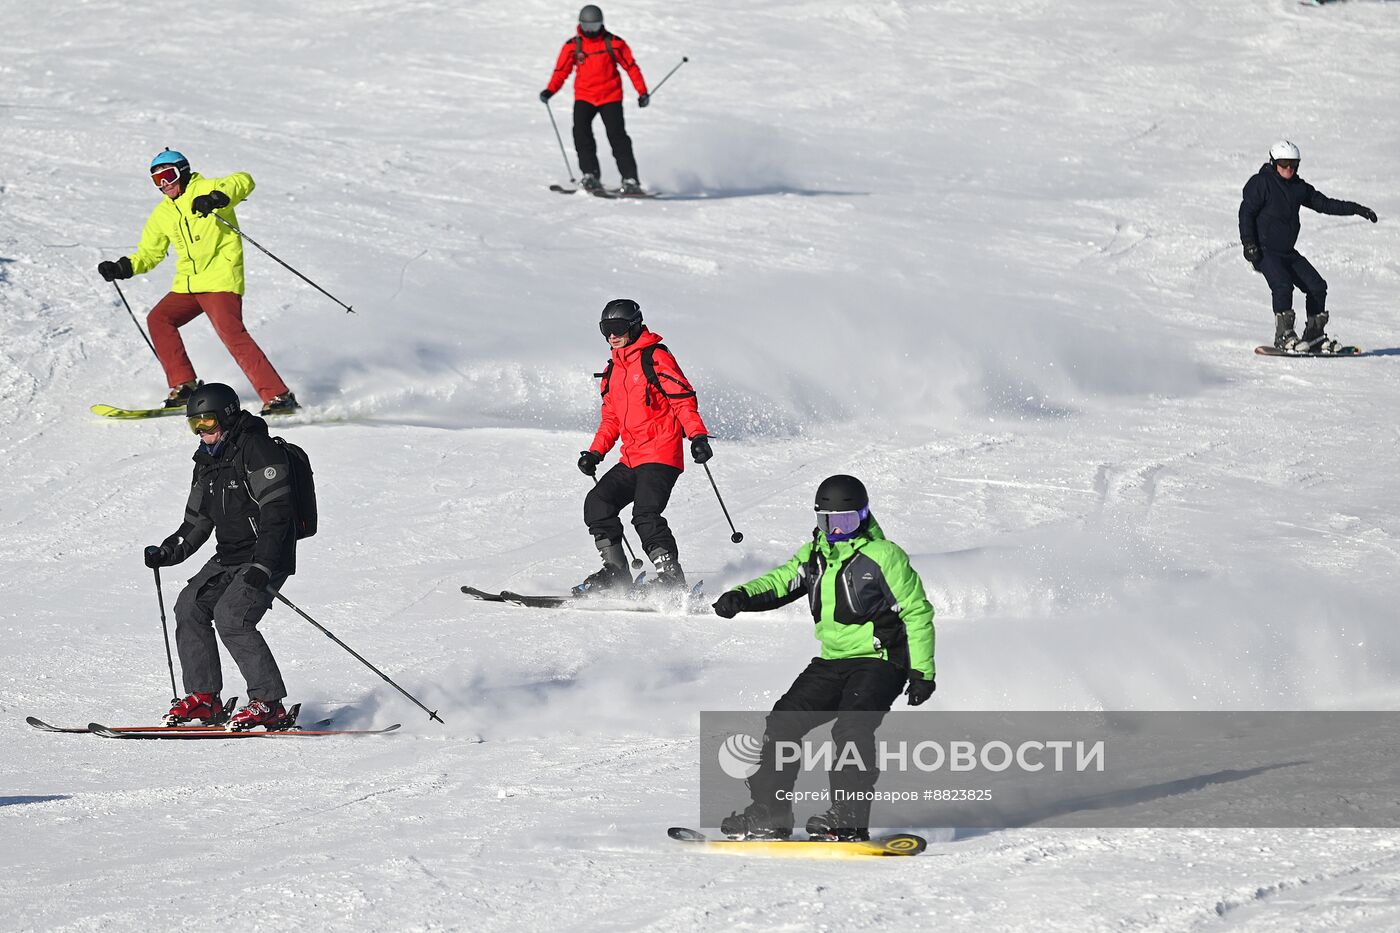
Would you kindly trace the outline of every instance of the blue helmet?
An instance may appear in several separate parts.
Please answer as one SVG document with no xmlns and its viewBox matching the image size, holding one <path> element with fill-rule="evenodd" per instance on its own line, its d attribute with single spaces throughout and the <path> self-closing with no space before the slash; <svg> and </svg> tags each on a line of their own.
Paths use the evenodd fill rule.
<svg viewBox="0 0 1400 933">
<path fill-rule="evenodd" d="M 180 165 L 181 164 L 188 165 L 188 160 L 183 153 L 166 148 L 152 159 L 150 167 L 154 168 L 161 165 L 170 164 Z"/>
<path fill-rule="evenodd" d="M 150 166 L 150 170 L 153 174 L 162 167 L 173 167 L 178 171 L 181 184 L 187 184 L 191 176 L 191 171 L 189 161 L 183 153 L 166 148 L 152 159 Z"/>
</svg>

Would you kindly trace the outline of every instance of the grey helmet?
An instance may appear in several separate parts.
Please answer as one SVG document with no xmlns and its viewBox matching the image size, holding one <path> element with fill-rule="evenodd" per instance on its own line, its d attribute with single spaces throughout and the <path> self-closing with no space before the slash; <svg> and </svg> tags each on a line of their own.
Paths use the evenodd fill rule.
<svg viewBox="0 0 1400 933">
<path fill-rule="evenodd" d="M 589 4 L 581 8 L 579 15 L 579 24 L 583 31 L 590 34 L 600 32 L 603 28 L 604 19 L 602 10 L 597 5 Z"/>
</svg>

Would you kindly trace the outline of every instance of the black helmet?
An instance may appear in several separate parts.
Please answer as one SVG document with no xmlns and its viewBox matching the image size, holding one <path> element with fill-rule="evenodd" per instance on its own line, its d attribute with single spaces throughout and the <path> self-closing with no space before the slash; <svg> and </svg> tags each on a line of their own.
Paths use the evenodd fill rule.
<svg viewBox="0 0 1400 933">
<path fill-rule="evenodd" d="M 579 15 L 579 23 L 584 32 L 593 33 L 600 31 L 603 27 L 603 12 L 597 5 L 589 4 L 581 8 Z"/>
<path fill-rule="evenodd" d="M 227 428 L 241 410 L 241 403 L 237 394 L 230 386 L 218 383 L 208 383 L 195 390 L 188 399 L 186 409 L 186 418 L 212 414 L 217 417 L 220 428 Z"/>
<path fill-rule="evenodd" d="M 635 341 L 640 335 L 643 324 L 642 312 L 639 304 L 631 299 L 620 298 L 609 301 L 603 310 L 599 324 L 601 333 L 606 337 L 612 335 L 621 336 L 625 333 L 629 338 L 629 343 Z"/>
<path fill-rule="evenodd" d="M 839 474 L 828 477 L 820 484 L 815 494 L 815 510 L 831 512 L 848 511 L 858 511 L 868 507 L 869 499 L 866 489 L 859 479 L 849 475 Z"/>
</svg>

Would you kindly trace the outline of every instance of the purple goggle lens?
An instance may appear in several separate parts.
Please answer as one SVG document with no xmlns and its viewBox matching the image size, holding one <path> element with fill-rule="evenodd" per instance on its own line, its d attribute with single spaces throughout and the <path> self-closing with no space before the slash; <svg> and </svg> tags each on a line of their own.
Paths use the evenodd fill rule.
<svg viewBox="0 0 1400 933">
<path fill-rule="evenodd" d="M 869 514 L 868 507 L 854 511 L 820 511 L 816 512 L 818 528 L 827 536 L 838 535 L 848 536 L 854 534 L 859 528 L 861 523 Z"/>
</svg>

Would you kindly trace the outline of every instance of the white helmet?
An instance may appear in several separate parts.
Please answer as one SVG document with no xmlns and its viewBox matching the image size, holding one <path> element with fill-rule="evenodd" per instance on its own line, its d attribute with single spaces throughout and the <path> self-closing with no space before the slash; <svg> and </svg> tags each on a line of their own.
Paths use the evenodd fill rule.
<svg viewBox="0 0 1400 933">
<path fill-rule="evenodd" d="M 1284 139 L 1277 142 L 1270 148 L 1269 153 L 1271 163 L 1286 159 L 1297 160 L 1301 160 L 1300 151 L 1297 146 L 1288 140 Z"/>
</svg>

